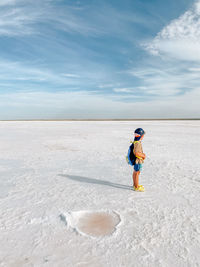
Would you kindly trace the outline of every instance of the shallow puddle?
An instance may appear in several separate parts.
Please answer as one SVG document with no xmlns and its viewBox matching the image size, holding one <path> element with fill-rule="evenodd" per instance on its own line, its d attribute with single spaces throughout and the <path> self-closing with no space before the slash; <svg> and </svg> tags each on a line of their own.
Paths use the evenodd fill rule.
<svg viewBox="0 0 200 267">
<path fill-rule="evenodd" d="M 96 212 L 92 213 L 84 214 L 84 216 L 80 218 L 78 222 L 77 227 L 80 231 L 88 235 L 97 236 L 102 236 L 111 234 L 115 231 L 115 227 L 119 222 L 120 221 L 118 216 L 114 216 L 108 213 L 102 212 Z"/>
</svg>

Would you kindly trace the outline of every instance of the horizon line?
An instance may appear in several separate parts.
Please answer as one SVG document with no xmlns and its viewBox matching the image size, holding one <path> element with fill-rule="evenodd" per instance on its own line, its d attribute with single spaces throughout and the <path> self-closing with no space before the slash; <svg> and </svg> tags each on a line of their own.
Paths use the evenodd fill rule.
<svg viewBox="0 0 200 267">
<path fill-rule="evenodd" d="M 0 122 L 7 121 L 165 121 L 169 120 L 167 121 L 188 120 L 200 120 L 200 118 L 158 118 L 160 119 L 156 118 L 146 119 L 142 118 L 132 119 L 124 118 L 126 119 L 117 119 L 119 118 L 111 119 L 107 119 L 101 118 L 103 119 L 13 119 L 15 120 L 11 119 L 0 120 Z"/>
</svg>

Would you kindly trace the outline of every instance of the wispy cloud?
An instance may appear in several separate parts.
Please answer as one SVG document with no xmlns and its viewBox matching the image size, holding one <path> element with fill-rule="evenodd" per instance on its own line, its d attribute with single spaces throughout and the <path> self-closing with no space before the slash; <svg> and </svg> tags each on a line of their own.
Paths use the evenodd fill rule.
<svg viewBox="0 0 200 267">
<path fill-rule="evenodd" d="M 100 70 L 98 73 L 98 68 L 101 68 L 101 65 L 93 63 L 90 66 L 90 61 L 88 61 L 87 68 L 80 66 L 74 66 L 76 73 L 63 73 L 56 69 L 46 66 L 46 67 L 41 64 L 38 64 L 38 62 L 29 62 L 11 61 L 3 59 L 0 59 L 0 91 L 9 87 L 14 91 L 29 90 L 31 89 L 37 91 L 43 90 L 46 91 L 50 91 L 53 89 L 55 92 L 60 91 L 87 90 L 94 92 L 94 88 L 103 90 L 104 88 L 99 88 L 98 86 L 101 81 L 106 82 L 106 74 Z M 66 64 L 65 68 L 72 68 L 72 66 Z M 80 60 L 81 63 L 81 57 Z M 109 89 L 112 90 L 112 88 Z"/>
<path fill-rule="evenodd" d="M 27 90 L 32 89 L 37 91 L 42 89 L 45 91 L 50 90 L 53 86 L 54 90 L 72 90 L 81 84 L 81 80 L 77 80 L 78 75 L 64 75 L 50 68 L 38 67 L 36 63 L 36 65 L 27 64 L 19 62 L 14 62 L 2 60 L 0 62 L 0 79 L 3 83 L 0 84 L 0 89 L 1 91 L 9 86 L 12 91 L 16 91 Z M 37 83 L 37 88 L 36 86 Z"/>
<path fill-rule="evenodd" d="M 72 78 L 80 78 L 80 75 L 69 73 L 65 73 L 61 75 L 67 77 Z"/>
<path fill-rule="evenodd" d="M 140 69 L 133 69 L 129 71 L 129 74 L 138 78 L 141 82 L 141 86 L 137 88 L 141 91 L 145 92 L 145 94 L 150 96 L 152 95 L 159 98 L 184 94 L 189 91 L 199 88 L 199 72 L 194 68 L 190 68 L 191 65 L 187 63 L 183 64 L 179 64 L 179 62 L 172 62 L 165 59 L 164 61 L 151 63 L 151 66 L 144 66 Z"/>
<path fill-rule="evenodd" d="M 39 21 L 41 21 L 42 16 L 44 15 L 44 11 L 43 8 L 38 8 L 34 5 L 30 5 L 30 1 L 28 0 L 27 1 L 27 2 L 20 0 L 8 0 L 10 1 L 5 1 L 1 2 L 0 7 L 0 35 L 9 36 L 27 35 L 35 33 L 37 33 L 37 31 L 35 30 L 33 25 Z"/>
<path fill-rule="evenodd" d="M 134 15 L 127 11 L 119 10 L 104 2 L 98 5 L 81 5 L 76 2 L 72 5 L 64 3 L 61 5 L 56 5 L 57 1 L 53 1 L 45 0 L 41 1 L 37 0 L 33 1 L 27 0 L 28 1 L 20 0 L 2 0 L 0 3 L 0 35 L 15 36 L 19 35 L 40 34 L 40 33 L 44 34 L 44 26 L 49 27 L 50 30 L 60 30 L 64 32 L 86 36 L 101 36 L 106 34 L 110 34 L 118 36 L 122 34 L 129 38 L 127 34 L 131 28 L 131 23 L 144 23 L 144 20 L 140 16 Z"/>
<path fill-rule="evenodd" d="M 200 45 L 199 47 L 200 39 L 200 1 L 197 1 L 191 9 L 186 12 L 177 19 L 174 20 L 161 30 L 157 35 L 152 42 L 149 42 L 144 45 L 149 52 L 153 55 L 167 56 L 175 59 L 189 61 L 195 61 L 200 62 Z"/>
</svg>

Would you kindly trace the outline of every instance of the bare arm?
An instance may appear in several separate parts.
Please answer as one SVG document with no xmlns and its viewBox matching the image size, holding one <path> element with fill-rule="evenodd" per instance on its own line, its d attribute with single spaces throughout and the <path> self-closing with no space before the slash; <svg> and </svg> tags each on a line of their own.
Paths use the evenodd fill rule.
<svg viewBox="0 0 200 267">
<path fill-rule="evenodd" d="M 145 154 L 141 152 L 138 152 L 134 155 L 137 157 L 144 159 L 146 158 L 146 155 Z"/>
</svg>

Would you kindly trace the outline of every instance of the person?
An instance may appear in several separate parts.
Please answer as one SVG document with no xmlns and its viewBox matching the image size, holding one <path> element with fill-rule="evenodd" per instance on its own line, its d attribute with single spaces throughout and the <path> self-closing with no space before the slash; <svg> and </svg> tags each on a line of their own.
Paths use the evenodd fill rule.
<svg viewBox="0 0 200 267">
<path fill-rule="evenodd" d="M 139 185 L 139 176 L 142 169 L 142 165 L 146 157 L 147 156 L 143 153 L 142 144 L 141 142 L 144 137 L 145 131 L 141 128 L 137 128 L 134 133 L 135 136 L 134 141 L 134 147 L 133 152 L 136 158 L 135 165 L 134 164 L 133 179 L 133 187 L 135 191 L 139 191 L 142 192 L 144 191 L 144 187 L 141 185 Z"/>
</svg>

